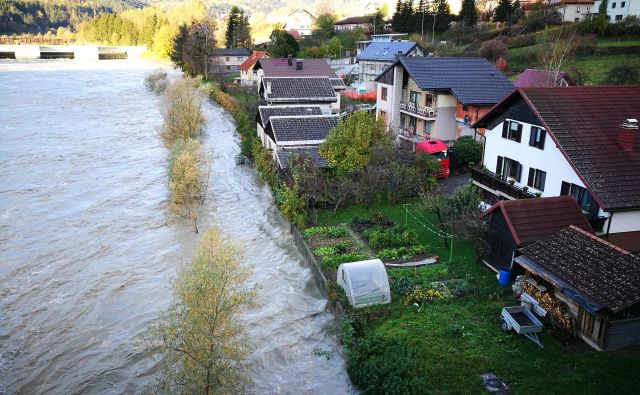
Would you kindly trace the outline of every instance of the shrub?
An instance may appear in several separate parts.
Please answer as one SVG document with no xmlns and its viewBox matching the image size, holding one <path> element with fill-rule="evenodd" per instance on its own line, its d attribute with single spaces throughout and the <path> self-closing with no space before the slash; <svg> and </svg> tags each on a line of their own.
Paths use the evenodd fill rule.
<svg viewBox="0 0 640 395">
<path fill-rule="evenodd" d="M 415 288 L 403 298 L 404 304 L 408 306 L 415 303 L 420 304 L 431 301 L 443 298 L 443 296 L 441 292 L 435 289 L 427 288 Z"/>
<path fill-rule="evenodd" d="M 324 246 L 322 247 L 313 248 L 312 253 L 317 256 L 325 256 L 334 255 L 338 253 L 338 249 L 332 246 Z"/>
<path fill-rule="evenodd" d="M 268 184 L 273 187 L 276 183 L 277 179 L 277 172 L 275 163 L 271 151 L 263 147 L 259 140 L 256 139 L 251 141 L 251 156 L 257 170 Z"/>
<path fill-rule="evenodd" d="M 414 281 L 409 277 L 405 276 L 401 276 L 401 277 L 392 282 L 391 287 L 394 292 L 402 296 L 404 296 L 411 292 L 415 285 Z"/>
<path fill-rule="evenodd" d="M 376 336 L 369 334 L 362 338 L 349 350 L 347 366 L 349 374 L 354 384 L 362 394 L 423 394 L 427 385 L 424 375 L 419 370 L 419 362 L 413 350 L 409 348 L 406 341 L 398 340 L 386 341 Z"/>
<path fill-rule="evenodd" d="M 168 176 L 169 180 L 169 208 L 171 212 L 180 216 L 194 221 L 194 225 L 197 233 L 197 207 L 202 203 L 206 189 L 206 182 L 209 175 L 203 170 L 209 166 L 205 164 L 199 140 L 188 139 L 190 140 L 178 140 L 174 145 L 170 156 Z"/>
<path fill-rule="evenodd" d="M 144 82 L 146 88 L 150 91 L 152 91 L 158 94 L 162 93 L 166 87 L 166 81 L 167 73 L 161 70 L 157 70 L 152 73 L 146 76 Z M 162 85 L 162 89 L 158 90 L 158 85 Z"/>
<path fill-rule="evenodd" d="M 161 135 L 167 144 L 172 144 L 176 141 L 196 138 L 202 133 L 206 120 L 203 115 L 201 109 L 203 99 L 199 92 L 194 88 L 195 80 L 188 78 L 180 78 L 167 87 L 161 106 L 161 110 L 164 119 L 163 130 Z"/>
<path fill-rule="evenodd" d="M 477 163 L 481 162 L 482 152 L 482 147 L 480 143 L 476 142 L 472 136 L 462 136 L 453 143 L 452 150 L 452 156 L 454 156 L 457 163 L 463 166 L 467 166 L 471 162 Z"/>
<path fill-rule="evenodd" d="M 494 40 L 487 41 L 482 44 L 480 50 L 480 55 L 493 63 L 495 63 L 499 58 L 503 58 L 507 52 L 507 48 L 503 41 L 499 39 L 492 39 Z"/>
<path fill-rule="evenodd" d="M 361 261 L 368 258 L 364 255 L 356 253 L 348 253 L 327 257 L 322 258 L 322 265 L 329 269 L 336 269 L 340 264 L 345 263 Z"/>
<path fill-rule="evenodd" d="M 625 85 L 636 84 L 640 83 L 640 72 L 638 69 L 638 67 L 631 64 L 627 61 L 623 63 L 617 64 L 612 67 L 606 74 L 604 81 L 606 84 L 619 85 Z"/>
<path fill-rule="evenodd" d="M 282 183 L 280 187 L 276 191 L 276 201 L 283 215 L 294 224 L 298 226 L 302 226 L 304 219 L 303 212 L 305 205 L 305 196 L 299 192 L 299 178 L 297 174 L 293 174 L 294 181 L 292 186 Z"/>
</svg>

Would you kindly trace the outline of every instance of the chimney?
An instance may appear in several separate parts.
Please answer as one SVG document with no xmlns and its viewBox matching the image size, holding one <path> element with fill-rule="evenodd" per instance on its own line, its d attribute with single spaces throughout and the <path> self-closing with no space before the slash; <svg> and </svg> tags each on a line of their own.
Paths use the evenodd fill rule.
<svg viewBox="0 0 640 395">
<path fill-rule="evenodd" d="M 266 91 L 267 95 L 271 95 L 272 91 L 272 89 L 271 82 L 266 82 Z"/>
<path fill-rule="evenodd" d="M 401 56 L 402 58 L 402 51 L 397 51 L 396 56 L 395 54 L 395 58 L 396 60 L 400 58 Z"/>
<path fill-rule="evenodd" d="M 296 64 L 296 70 L 303 70 L 303 59 L 297 59 Z"/>
<path fill-rule="evenodd" d="M 630 152 L 635 150 L 635 143 L 639 128 L 638 121 L 637 119 L 626 119 L 620 126 L 618 136 L 618 140 L 620 145 L 625 152 Z"/>
<path fill-rule="evenodd" d="M 293 62 L 292 58 L 292 54 L 288 54 L 288 66 L 292 66 Z"/>
</svg>

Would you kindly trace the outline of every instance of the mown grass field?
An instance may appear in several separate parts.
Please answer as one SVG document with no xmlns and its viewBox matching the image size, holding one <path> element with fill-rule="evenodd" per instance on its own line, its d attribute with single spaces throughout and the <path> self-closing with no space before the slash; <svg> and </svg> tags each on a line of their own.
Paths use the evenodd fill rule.
<svg viewBox="0 0 640 395">
<path fill-rule="evenodd" d="M 463 297 L 431 302 L 420 309 L 404 305 L 398 294 L 392 294 L 392 305 L 365 309 L 369 314 L 359 339 L 366 334 L 373 334 L 388 344 L 407 344 L 416 367 L 411 373 L 424 379 L 426 388 L 416 388 L 415 393 L 459 394 L 485 393 L 479 375 L 485 372 L 493 372 L 501 378 L 518 394 L 565 394 L 636 393 L 640 387 L 640 351 L 638 347 L 610 353 L 595 352 L 576 339 L 563 340 L 551 335 L 547 329 L 540 335 L 544 349 L 514 332 L 503 333 L 499 326 L 499 315 L 502 307 L 517 304 L 510 289 L 498 286 L 495 274 L 476 262 L 474 251 L 465 243 L 454 239 L 452 259 L 449 263 L 449 249 L 444 246 L 441 239 L 423 227 L 405 213 L 402 205 L 393 206 L 381 204 L 368 207 L 356 206 L 340 210 L 334 216 L 331 211 L 319 211 L 314 216 L 318 225 L 334 225 L 350 222 L 353 217 L 366 218 L 379 211 L 397 223 L 406 223 L 418 236 L 420 242 L 431 247 L 434 253 L 440 256 L 442 263 L 415 269 L 388 269 L 390 282 L 407 275 L 418 283 L 426 283 L 437 280 L 464 279 L 469 285 L 469 292 Z M 359 366 L 350 363 L 350 374 L 357 377 Z M 433 215 L 421 212 L 425 220 L 436 221 Z M 412 206 L 414 213 L 418 212 L 417 206 Z"/>
</svg>

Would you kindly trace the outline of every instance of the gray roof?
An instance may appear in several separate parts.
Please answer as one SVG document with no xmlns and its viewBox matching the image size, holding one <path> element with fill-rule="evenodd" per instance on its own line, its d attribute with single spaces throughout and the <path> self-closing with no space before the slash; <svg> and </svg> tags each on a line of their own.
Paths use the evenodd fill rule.
<svg viewBox="0 0 640 395">
<path fill-rule="evenodd" d="M 500 101 L 515 89 L 513 85 L 506 77 L 484 58 L 444 57 L 408 57 L 398 59 L 394 64 L 401 64 L 422 90 L 450 90 L 462 104 L 477 104 L 492 105 Z M 390 67 L 375 80 L 377 80 L 390 71 Z"/>
<path fill-rule="evenodd" d="M 390 62 L 395 60 L 397 52 L 401 52 L 402 56 L 405 56 L 418 45 L 416 42 L 408 41 L 402 41 L 380 42 L 373 41 L 357 56 L 357 60 L 385 61 Z"/>
<path fill-rule="evenodd" d="M 271 116 L 290 116 L 313 115 L 322 115 L 322 109 L 318 106 L 259 106 L 258 111 L 258 118 L 257 120 L 264 129 L 268 123 Z"/>
<path fill-rule="evenodd" d="M 336 102 L 337 100 L 333 87 L 328 77 L 263 77 L 261 91 L 266 91 L 269 84 L 271 88 L 271 93 L 266 93 L 266 100 L 272 102 Z"/>
<path fill-rule="evenodd" d="M 243 48 L 221 48 L 219 49 L 215 49 L 212 51 L 212 55 L 215 56 L 250 56 L 252 52 L 248 50 Z"/>
<path fill-rule="evenodd" d="M 346 89 L 346 86 L 343 79 L 341 78 L 330 78 L 330 82 L 334 89 Z"/>
<path fill-rule="evenodd" d="M 315 163 L 318 167 L 323 168 L 328 167 L 328 163 L 325 158 L 321 156 L 318 150 L 318 146 L 314 147 L 296 148 L 289 149 L 277 150 L 277 157 L 280 168 L 284 170 L 288 169 L 290 165 L 292 159 L 296 156 L 303 160 L 308 159 Z"/>
<path fill-rule="evenodd" d="M 318 145 L 322 143 L 331 130 L 337 127 L 339 119 L 339 115 L 318 115 L 308 116 L 272 116 L 267 127 L 267 133 L 273 136 L 277 145 Z"/>
</svg>

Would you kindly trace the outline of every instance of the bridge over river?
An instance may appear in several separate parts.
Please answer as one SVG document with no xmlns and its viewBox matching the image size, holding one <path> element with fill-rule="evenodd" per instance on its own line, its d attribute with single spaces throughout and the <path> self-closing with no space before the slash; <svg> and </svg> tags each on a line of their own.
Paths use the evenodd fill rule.
<svg viewBox="0 0 640 395">
<path fill-rule="evenodd" d="M 124 59 L 137 59 L 146 50 L 146 46 L 113 46 L 91 45 L 34 45 L 12 44 L 0 45 L 0 59 L 16 59 L 23 60 L 63 58 L 70 59 L 76 59 L 88 61 L 99 60 Z"/>
</svg>

